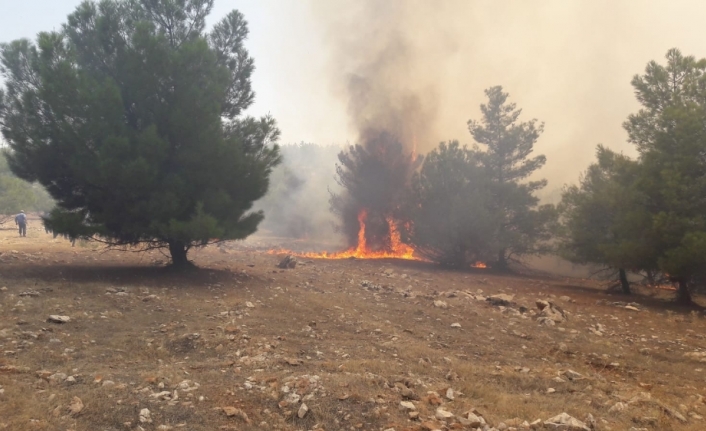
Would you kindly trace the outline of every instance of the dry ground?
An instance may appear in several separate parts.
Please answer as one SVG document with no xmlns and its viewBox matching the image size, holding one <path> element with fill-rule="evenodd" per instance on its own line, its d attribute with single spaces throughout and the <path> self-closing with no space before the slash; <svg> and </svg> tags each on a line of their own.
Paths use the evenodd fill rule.
<svg viewBox="0 0 706 431">
<path fill-rule="evenodd" d="M 16 237 L 13 229 L 0 232 L 0 429 L 15 430 L 314 430 L 373 430 L 472 429 L 457 417 L 475 409 L 492 427 L 523 429 L 522 424 L 565 412 L 583 421 L 591 413 L 599 430 L 706 430 L 704 397 L 706 393 L 706 352 L 706 321 L 701 313 L 677 308 L 646 291 L 630 299 L 606 294 L 594 281 L 533 276 L 500 276 L 480 270 L 454 273 L 421 263 L 386 261 L 307 261 L 288 271 L 275 268 L 279 257 L 252 250 L 257 241 L 203 249 L 190 254 L 200 270 L 179 274 L 159 266 L 167 259 L 159 253 L 106 252 L 94 244 L 75 244 L 49 236 L 34 222 L 26 238 Z M 535 300 L 548 299 L 569 313 L 568 321 L 552 326 L 537 324 Z M 510 306 L 492 305 L 485 297 L 501 293 L 515 295 Z M 399 405 L 404 400 L 412 402 L 420 417 L 413 419 Z M 68 315 L 71 320 L 64 324 L 46 322 L 49 315 Z M 457 416 L 442 420 L 435 417 L 438 407 Z M 639 310 L 625 309 L 628 300 Z"/>
</svg>

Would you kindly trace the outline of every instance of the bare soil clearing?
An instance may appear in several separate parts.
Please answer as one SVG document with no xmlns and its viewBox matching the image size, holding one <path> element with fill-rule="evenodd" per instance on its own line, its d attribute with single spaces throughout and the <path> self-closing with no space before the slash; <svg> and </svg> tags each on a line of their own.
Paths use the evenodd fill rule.
<svg viewBox="0 0 706 431">
<path fill-rule="evenodd" d="M 279 257 L 263 253 L 257 239 L 194 251 L 189 255 L 201 269 L 178 274 L 161 266 L 168 259 L 157 251 L 141 254 L 103 250 L 95 244 L 76 244 L 45 234 L 36 221 L 30 224 L 27 238 L 19 238 L 13 229 L 0 232 L 0 429 L 15 430 L 383 430 L 484 429 L 557 429 L 543 422 L 564 412 L 597 430 L 706 430 L 706 321 L 700 312 L 677 308 L 652 291 L 629 297 L 606 294 L 595 281 L 531 276 L 502 276 L 483 271 L 448 271 L 417 262 L 343 260 L 300 261 L 294 269 L 278 269 Z M 535 303 L 543 299 L 568 318 L 548 321 Z"/>
</svg>

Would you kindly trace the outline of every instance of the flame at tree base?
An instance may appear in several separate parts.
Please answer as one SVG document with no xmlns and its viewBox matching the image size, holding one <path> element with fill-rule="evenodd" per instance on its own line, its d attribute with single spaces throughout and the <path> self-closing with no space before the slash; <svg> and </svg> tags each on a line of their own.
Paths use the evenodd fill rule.
<svg viewBox="0 0 706 431">
<path fill-rule="evenodd" d="M 321 259 L 396 259 L 429 262 L 429 260 L 416 255 L 414 248 L 402 242 L 400 233 L 395 222 L 392 217 L 386 217 L 389 231 L 389 249 L 373 250 L 369 248 L 367 244 L 366 231 L 367 211 L 363 209 L 359 212 L 358 216 L 359 228 L 357 240 L 357 245 L 347 250 L 336 252 L 295 252 L 290 250 L 280 249 L 269 250 L 267 254 L 290 254 L 297 257 Z M 469 266 L 473 268 L 488 268 L 484 262 L 477 262 Z"/>
<path fill-rule="evenodd" d="M 338 252 L 309 252 L 299 253 L 288 250 L 271 250 L 267 253 L 272 254 L 286 253 L 301 257 L 325 259 L 348 259 L 352 258 L 365 259 L 397 259 L 421 261 L 426 261 L 428 260 L 415 255 L 415 250 L 411 247 L 401 241 L 400 233 L 392 217 L 387 217 L 386 219 L 390 233 L 388 249 L 374 250 L 370 249 L 367 244 L 366 233 L 367 210 L 361 210 L 358 215 L 359 228 L 357 245 L 347 250 Z"/>
</svg>

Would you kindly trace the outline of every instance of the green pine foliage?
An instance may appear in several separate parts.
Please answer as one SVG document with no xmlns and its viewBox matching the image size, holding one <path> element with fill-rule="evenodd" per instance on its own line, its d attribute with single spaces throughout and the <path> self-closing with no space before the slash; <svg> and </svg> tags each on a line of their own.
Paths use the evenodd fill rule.
<svg viewBox="0 0 706 431">
<path fill-rule="evenodd" d="M 635 76 L 632 82 L 638 100 L 642 106 L 639 112 L 630 116 L 624 125 L 631 141 L 637 147 L 642 168 L 640 187 L 647 197 L 646 209 L 652 216 L 651 234 L 656 240 L 659 268 L 679 284 L 678 299 L 686 304 L 691 302 L 690 290 L 703 282 L 706 271 L 706 147 L 706 59 L 697 60 L 690 56 L 683 56 L 679 50 L 673 49 L 667 52 L 665 66 L 650 61 L 643 75 Z"/>
<path fill-rule="evenodd" d="M 623 291 L 630 294 L 630 286 L 627 279 L 626 272 L 656 271 L 656 257 L 649 233 L 651 221 L 649 214 L 644 209 L 646 196 L 639 191 L 637 184 L 640 174 L 639 163 L 599 145 L 597 151 L 597 162 L 591 165 L 583 175 L 579 185 L 568 186 L 564 189 L 559 210 L 561 217 L 561 226 L 559 238 L 559 248 L 561 256 L 575 263 L 604 266 L 618 271 Z"/>
<path fill-rule="evenodd" d="M 269 173 L 281 161 L 276 143 L 279 133 L 273 118 L 247 118 L 240 115 L 255 99 L 249 79 L 255 67 L 243 44 L 249 30 L 241 13 L 233 10 L 207 34 L 204 25 L 214 0 L 84 1 L 68 19 L 61 31 L 40 33 L 35 41 L 19 40 L 0 46 L 0 71 L 7 82 L 0 96 L 0 126 L 12 152 L 7 156 L 11 169 L 20 178 L 41 183 L 58 204 L 46 222 L 55 232 L 101 238 L 113 245 L 141 245 L 149 247 L 169 247 L 174 265 L 186 265 L 188 249 L 218 240 L 244 238 L 256 231 L 263 212 L 249 212 L 253 202 L 267 193 Z"/>
<path fill-rule="evenodd" d="M 525 181 L 546 163 L 546 158 L 542 155 L 530 157 L 534 150 L 534 146 L 543 131 L 543 125 L 535 120 L 524 122 L 518 122 L 521 111 L 515 104 L 507 102 L 508 96 L 501 86 L 495 86 L 484 91 L 489 101 L 481 106 L 482 117 L 481 121 L 469 120 L 468 126 L 472 136 L 482 148 L 475 147 L 476 158 L 485 171 L 488 181 L 489 194 L 488 211 L 496 222 L 493 233 L 496 251 L 492 264 L 497 269 L 506 269 L 509 260 L 526 255 L 548 252 L 552 233 L 551 229 L 556 217 L 555 207 L 548 205 L 539 206 L 539 198 L 534 194 L 547 185 L 546 180 Z"/>
<path fill-rule="evenodd" d="M 475 152 L 460 146 L 456 140 L 448 143 L 442 143 L 427 155 L 420 171 L 414 176 L 411 187 L 412 195 L 407 211 L 411 218 L 411 222 L 406 230 L 406 242 L 413 244 L 418 253 L 430 260 L 451 267 L 464 267 L 477 262 L 486 262 L 494 258 L 495 242 L 492 233 L 496 231 L 496 222 L 489 209 L 490 198 L 487 178 Z"/>
<path fill-rule="evenodd" d="M 691 290 L 704 285 L 706 280 L 706 133 L 706 59 L 697 60 L 690 56 L 683 56 L 679 50 L 672 49 L 667 52 L 665 66 L 653 61 L 648 64 L 643 75 L 636 75 L 632 81 L 637 99 L 642 106 L 638 112 L 629 116 L 624 126 L 639 155 L 634 161 L 599 147 L 597 163 L 590 167 L 580 185 L 567 188 L 562 205 L 563 243 L 564 251 L 576 261 L 599 263 L 610 267 L 652 273 L 659 271 L 678 284 L 678 301 L 691 304 Z"/>
</svg>

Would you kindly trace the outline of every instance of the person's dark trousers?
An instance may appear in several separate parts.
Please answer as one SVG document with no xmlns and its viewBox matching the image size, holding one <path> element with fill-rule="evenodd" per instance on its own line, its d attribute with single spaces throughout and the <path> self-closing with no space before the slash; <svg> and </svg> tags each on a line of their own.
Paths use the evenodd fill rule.
<svg viewBox="0 0 706 431">
<path fill-rule="evenodd" d="M 19 226 L 19 232 L 20 236 L 25 236 L 26 238 L 26 224 L 22 223 L 20 223 Z"/>
</svg>

